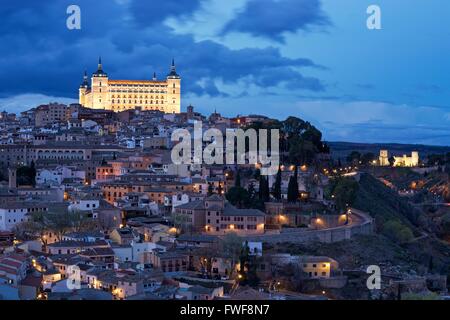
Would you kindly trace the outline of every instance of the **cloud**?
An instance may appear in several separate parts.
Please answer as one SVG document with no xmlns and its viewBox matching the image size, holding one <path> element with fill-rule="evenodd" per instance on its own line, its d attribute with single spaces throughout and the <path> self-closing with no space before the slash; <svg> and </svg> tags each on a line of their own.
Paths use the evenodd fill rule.
<svg viewBox="0 0 450 320">
<path fill-rule="evenodd" d="M 222 31 L 222 35 L 234 31 L 248 33 L 254 36 L 262 36 L 280 42 L 284 42 L 284 32 L 295 32 L 299 30 L 309 30 L 313 27 L 322 27 L 330 25 L 330 21 L 321 9 L 321 4 L 320 0 L 250 0 L 246 5 L 243 10 L 238 13 L 235 18 L 226 24 Z"/>
<path fill-rule="evenodd" d="M 105 71 L 113 78 L 149 79 L 156 70 L 159 79 L 167 74 L 171 58 L 176 58 L 178 71 L 182 77 L 183 94 L 190 94 L 227 97 L 227 93 L 214 84 L 217 80 L 230 85 L 242 80 L 247 86 L 254 85 L 262 88 L 273 87 L 294 87 L 298 91 L 323 91 L 325 86 L 319 78 L 304 76 L 302 68 L 322 68 L 309 59 L 284 57 L 278 48 L 273 47 L 261 48 L 248 48 L 235 50 L 213 41 L 196 41 L 192 35 L 187 34 L 183 35 L 174 33 L 172 28 L 162 23 L 166 16 L 187 17 L 200 7 L 203 1 L 167 1 L 161 2 L 132 0 L 124 1 L 99 0 L 94 2 L 85 0 L 78 1 L 81 11 L 81 30 L 70 31 L 65 27 L 66 9 L 70 1 L 63 0 L 55 4 L 46 2 L 37 6 L 35 1 L 24 1 L 17 11 L 9 6 L 0 6 L 3 19 L 1 26 L 0 41 L 9 45 L 0 46 L 0 81 L 2 85 L 0 92 L 0 98 L 30 92 L 37 92 L 51 96 L 77 97 L 83 71 L 87 69 L 89 73 L 95 71 L 97 56 L 102 55 Z M 199 79 L 205 80 L 208 85 L 199 85 Z"/>
<path fill-rule="evenodd" d="M 145 27 L 163 22 L 166 18 L 171 17 L 183 18 L 185 19 L 192 15 L 195 11 L 199 9 L 203 1 L 199 0 L 174 0 L 152 1 L 133 0 L 129 7 L 136 23 L 141 27 Z"/>
</svg>

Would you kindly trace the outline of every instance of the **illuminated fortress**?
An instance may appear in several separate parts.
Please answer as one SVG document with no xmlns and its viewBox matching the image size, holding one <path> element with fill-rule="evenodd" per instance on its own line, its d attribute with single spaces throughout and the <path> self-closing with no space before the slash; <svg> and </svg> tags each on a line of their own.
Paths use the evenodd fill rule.
<svg viewBox="0 0 450 320">
<path fill-rule="evenodd" d="M 98 68 L 96 72 L 92 74 L 90 84 L 86 72 L 79 90 L 79 103 L 87 108 L 112 110 L 116 112 L 132 109 L 138 106 L 145 110 L 159 110 L 168 113 L 180 113 L 180 85 L 181 79 L 176 71 L 175 64 L 173 60 L 169 73 L 164 80 L 157 80 L 155 72 L 152 80 L 111 80 L 103 70 L 101 58 L 99 58 Z"/>
</svg>

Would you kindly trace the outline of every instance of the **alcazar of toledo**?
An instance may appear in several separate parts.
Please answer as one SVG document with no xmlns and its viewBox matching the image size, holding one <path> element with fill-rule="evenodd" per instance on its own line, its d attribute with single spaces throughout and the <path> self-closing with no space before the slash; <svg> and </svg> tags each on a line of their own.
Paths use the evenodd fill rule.
<svg viewBox="0 0 450 320">
<path fill-rule="evenodd" d="M 162 80 L 157 80 L 155 72 L 152 80 L 115 80 L 109 79 L 107 74 L 103 70 L 101 59 L 99 57 L 98 70 L 92 74 L 90 83 L 89 84 L 86 72 L 85 72 L 83 81 L 79 89 L 79 103 L 85 107 L 95 109 L 102 109 L 111 110 L 117 112 L 132 109 L 138 106 L 145 110 L 159 110 L 168 113 L 180 113 L 180 85 L 181 79 L 176 70 L 174 60 L 172 63 L 169 74 Z"/>
</svg>

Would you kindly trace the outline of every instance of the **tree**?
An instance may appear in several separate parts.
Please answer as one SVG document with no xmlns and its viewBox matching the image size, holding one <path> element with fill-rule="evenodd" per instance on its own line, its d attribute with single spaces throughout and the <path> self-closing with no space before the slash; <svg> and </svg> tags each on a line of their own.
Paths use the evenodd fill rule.
<svg viewBox="0 0 450 320">
<path fill-rule="evenodd" d="M 352 151 L 347 157 L 346 159 L 348 163 L 358 164 L 361 159 L 361 155 L 360 152 L 356 151 Z"/>
<path fill-rule="evenodd" d="M 47 218 L 49 222 L 49 226 L 52 231 L 55 235 L 57 240 L 61 241 L 64 235 L 73 228 L 72 217 L 70 213 L 68 212 L 56 212 L 52 213 L 48 213 Z"/>
<path fill-rule="evenodd" d="M 239 208 L 244 208 L 248 207 L 250 201 L 250 197 L 247 190 L 241 187 L 233 187 L 228 190 L 228 191 L 226 195 L 226 199 L 232 204 L 238 207 Z"/>
<path fill-rule="evenodd" d="M 34 162 L 32 162 L 30 166 L 22 166 L 17 169 L 17 184 L 20 185 L 29 185 L 34 186 L 35 184 L 36 169 L 34 167 Z"/>
<path fill-rule="evenodd" d="M 296 165 L 311 164 L 313 161 L 317 152 L 317 149 L 311 141 L 305 140 L 300 137 L 294 136 L 289 139 L 289 161 Z"/>
<path fill-rule="evenodd" d="M 72 229 L 76 232 L 81 232 L 85 231 L 94 230 L 96 226 L 92 223 L 92 219 L 89 219 L 85 213 L 79 210 L 73 210 L 68 213 L 68 219 Z"/>
<path fill-rule="evenodd" d="M 41 242 L 43 246 L 43 249 L 45 252 L 48 241 L 46 236 L 46 232 L 50 229 L 50 225 L 48 220 L 46 217 L 47 213 L 41 212 L 33 212 L 28 220 L 20 223 L 15 226 L 14 231 L 15 234 L 18 239 L 26 240 L 37 237 Z"/>
<path fill-rule="evenodd" d="M 264 202 L 268 202 L 270 199 L 270 192 L 268 183 L 268 179 L 265 176 L 261 175 L 260 174 L 259 183 L 259 190 L 260 200 L 262 200 Z"/>
<path fill-rule="evenodd" d="M 410 228 L 404 225 L 400 222 L 396 220 L 390 220 L 383 225 L 383 229 L 382 231 L 387 237 L 396 242 L 401 243 L 405 243 L 411 241 L 413 238 L 413 234 Z"/>
<path fill-rule="evenodd" d="M 375 154 L 371 152 L 369 152 L 364 154 L 363 154 L 360 159 L 361 163 L 366 165 L 372 163 L 376 158 Z"/>
<path fill-rule="evenodd" d="M 353 178 L 347 177 L 338 177 L 334 183 L 331 190 L 332 195 L 334 195 L 334 199 L 337 209 L 341 211 L 345 210 L 353 204 L 356 198 L 357 193 L 359 186 L 357 182 Z"/>
<path fill-rule="evenodd" d="M 190 224 L 189 219 L 186 215 L 179 213 L 173 213 L 172 216 L 172 220 L 174 224 L 175 227 L 181 231 L 190 231 Z"/>
<path fill-rule="evenodd" d="M 390 166 L 394 166 L 395 162 L 395 158 L 392 156 L 390 157 L 389 157 L 388 161 L 390 165 Z"/>
<path fill-rule="evenodd" d="M 212 183 L 208 183 L 208 186 L 207 195 L 210 196 L 214 193 L 214 188 Z"/>
<path fill-rule="evenodd" d="M 235 187 L 241 187 L 241 182 L 239 169 L 238 171 L 237 169 L 235 183 Z"/>
<path fill-rule="evenodd" d="M 289 203 L 290 202 L 296 202 L 298 199 L 299 192 L 298 179 L 298 166 L 295 166 L 294 175 L 290 177 L 288 185 L 288 194 L 287 194 Z"/>
<path fill-rule="evenodd" d="M 202 268 L 206 274 L 206 275 L 211 276 L 212 272 L 212 267 L 213 259 L 216 257 L 219 250 L 217 243 L 215 243 L 211 246 L 203 247 L 196 248 L 196 254 L 199 258 L 199 261 Z"/>
<path fill-rule="evenodd" d="M 247 191 L 249 196 L 249 201 L 248 208 L 263 210 L 264 210 L 264 202 L 259 198 L 259 194 L 256 192 L 255 187 L 253 182 L 251 182 L 248 187 Z"/>
<path fill-rule="evenodd" d="M 251 256 L 247 240 L 243 247 L 242 245 L 239 261 L 240 259 L 240 268 L 239 273 L 242 277 L 240 281 L 241 285 L 249 285 L 253 287 L 257 286 L 259 283 L 259 279 L 256 272 L 256 265 L 257 267 L 256 260 L 257 260 L 256 256 Z"/>
<path fill-rule="evenodd" d="M 273 195 L 275 199 L 280 200 L 281 198 L 281 169 L 279 166 L 278 171 L 276 177 L 276 179 L 273 186 Z"/>
<path fill-rule="evenodd" d="M 228 274 L 229 278 L 232 278 L 235 268 L 240 256 L 242 248 L 242 239 L 235 233 L 227 233 L 223 238 L 221 244 L 221 251 L 223 255 L 230 263 L 229 267 L 230 267 Z"/>
</svg>

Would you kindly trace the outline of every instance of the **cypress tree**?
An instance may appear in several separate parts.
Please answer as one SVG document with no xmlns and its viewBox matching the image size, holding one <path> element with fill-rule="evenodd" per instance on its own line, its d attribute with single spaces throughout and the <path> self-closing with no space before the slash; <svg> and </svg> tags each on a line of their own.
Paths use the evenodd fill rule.
<svg viewBox="0 0 450 320">
<path fill-rule="evenodd" d="M 240 173 L 239 170 L 237 170 L 236 175 L 235 183 L 235 187 L 241 187 Z"/>
<path fill-rule="evenodd" d="M 290 177 L 288 185 L 288 201 L 291 202 L 296 202 L 298 199 L 298 179 L 298 168 L 296 165 L 295 168 L 294 175 Z"/>
<path fill-rule="evenodd" d="M 273 186 L 273 195 L 275 199 L 280 200 L 281 198 L 281 170 L 279 166 L 278 171 L 276 177 L 276 179 Z"/>
</svg>

